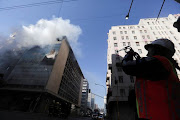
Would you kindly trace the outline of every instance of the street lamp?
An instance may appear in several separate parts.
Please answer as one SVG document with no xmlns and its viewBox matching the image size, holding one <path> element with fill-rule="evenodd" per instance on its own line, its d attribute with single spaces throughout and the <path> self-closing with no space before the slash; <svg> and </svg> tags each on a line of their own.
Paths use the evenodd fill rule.
<svg viewBox="0 0 180 120">
<path fill-rule="evenodd" d="M 129 10 L 128 14 L 126 15 L 125 19 L 128 19 L 129 18 L 129 14 L 132 6 L 133 0 L 132 0 Z"/>
<path fill-rule="evenodd" d="M 125 19 L 128 19 L 129 18 L 129 14 L 127 15 L 126 15 Z"/>
</svg>

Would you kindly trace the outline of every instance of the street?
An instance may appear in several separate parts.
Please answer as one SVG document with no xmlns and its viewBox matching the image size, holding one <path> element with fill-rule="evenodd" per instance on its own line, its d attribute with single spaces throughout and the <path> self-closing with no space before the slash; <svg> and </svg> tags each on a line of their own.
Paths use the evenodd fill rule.
<svg viewBox="0 0 180 120">
<path fill-rule="evenodd" d="M 58 118 L 54 117 L 50 117 L 45 114 L 37 113 L 31 113 L 21 112 L 13 111 L 15 112 L 7 111 L 0 111 L 0 120 L 92 120 L 91 117 L 69 117 L 66 119 Z"/>
</svg>

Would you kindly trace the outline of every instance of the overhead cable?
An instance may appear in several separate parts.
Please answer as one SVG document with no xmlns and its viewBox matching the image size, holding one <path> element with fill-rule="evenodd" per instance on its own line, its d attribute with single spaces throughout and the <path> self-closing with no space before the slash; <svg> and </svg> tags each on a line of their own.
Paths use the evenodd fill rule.
<svg viewBox="0 0 180 120">
<path fill-rule="evenodd" d="M 0 8 L 0 11 L 10 10 L 15 9 L 23 8 L 34 7 L 38 6 L 47 5 L 59 3 L 68 2 L 79 1 L 77 0 L 65 0 L 67 1 L 59 0 L 54 0 L 54 1 L 40 2 L 27 4 L 14 6 L 8 7 L 4 7 Z"/>
</svg>

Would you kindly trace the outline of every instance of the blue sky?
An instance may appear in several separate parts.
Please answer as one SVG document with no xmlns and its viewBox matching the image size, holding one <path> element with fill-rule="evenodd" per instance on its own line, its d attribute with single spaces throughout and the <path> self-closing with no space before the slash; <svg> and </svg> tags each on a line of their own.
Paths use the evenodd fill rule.
<svg viewBox="0 0 180 120">
<path fill-rule="evenodd" d="M 81 52 L 81 56 L 76 55 L 76 57 L 84 75 L 88 80 L 93 93 L 95 93 L 101 96 L 105 96 L 105 92 L 103 87 L 94 85 L 95 83 L 105 85 L 107 68 L 106 53 L 107 55 L 107 34 L 111 26 L 122 25 L 138 24 L 140 18 L 153 18 L 157 17 L 159 11 L 163 0 L 134 0 L 133 5 L 131 9 L 129 21 L 124 19 L 127 14 L 132 0 L 80 0 L 67 2 L 55 4 L 45 5 L 34 7 L 30 7 L 8 10 L 1 10 L 2 8 L 19 5 L 41 2 L 49 1 L 51 0 L 0 0 L 0 32 L 0 36 L 8 36 L 15 29 L 20 29 L 23 25 L 28 26 L 31 24 L 35 24 L 41 19 L 45 19 L 49 20 L 52 19 L 52 16 L 61 17 L 64 19 L 69 19 L 70 23 L 80 27 L 82 31 L 79 37 L 78 41 Z M 180 5 L 173 0 L 166 0 L 162 11 L 160 17 L 165 17 L 169 14 L 175 14 L 180 13 Z M 97 96 L 95 102 L 99 104 L 100 107 L 103 107 L 103 99 L 98 97 Z M 62 5 L 62 7 L 59 16 L 58 13 Z"/>
</svg>

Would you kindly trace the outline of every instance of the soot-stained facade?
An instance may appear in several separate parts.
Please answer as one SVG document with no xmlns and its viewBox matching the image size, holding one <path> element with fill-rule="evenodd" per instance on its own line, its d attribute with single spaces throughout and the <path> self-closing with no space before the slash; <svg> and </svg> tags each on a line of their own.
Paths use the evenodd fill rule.
<svg viewBox="0 0 180 120">
<path fill-rule="evenodd" d="M 61 115 L 66 115 L 66 116 L 70 113 L 71 105 L 76 105 L 74 106 L 80 107 L 82 92 L 82 85 L 84 77 L 82 72 L 72 50 L 65 37 L 61 42 L 59 40 L 57 43 L 43 47 L 36 46 L 28 50 L 24 51 L 24 53 L 20 55 L 18 60 L 11 66 L 6 65 L 7 68 L 10 67 L 11 71 L 7 72 L 1 72 L 1 78 L 2 84 L 0 88 L 0 109 L 11 110 L 29 111 L 34 112 L 38 112 L 49 113 L 50 106 L 54 105 L 55 106 L 59 105 Z M 7 70 L 3 68 L 1 71 Z"/>
</svg>

